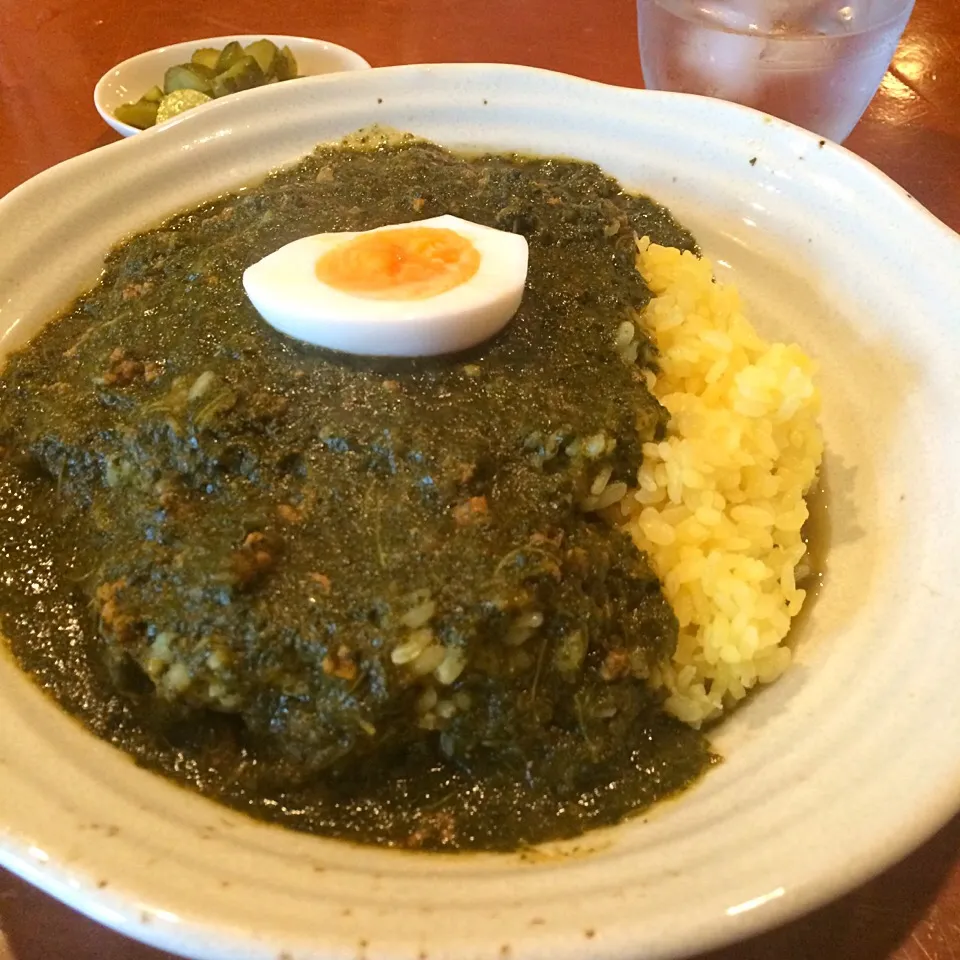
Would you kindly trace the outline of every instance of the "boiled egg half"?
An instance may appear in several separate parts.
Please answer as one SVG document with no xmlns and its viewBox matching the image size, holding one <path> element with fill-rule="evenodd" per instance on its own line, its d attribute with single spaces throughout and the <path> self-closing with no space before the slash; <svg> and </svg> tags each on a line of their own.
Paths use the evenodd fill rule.
<svg viewBox="0 0 960 960">
<path fill-rule="evenodd" d="M 458 352 L 488 339 L 504 327 L 520 307 L 529 262 L 526 238 L 448 215 L 366 231 L 317 234 L 289 243 L 245 270 L 242 283 L 251 302 L 266 321 L 285 334 L 322 347 L 357 354 L 385 356 L 419 356 Z"/>
</svg>

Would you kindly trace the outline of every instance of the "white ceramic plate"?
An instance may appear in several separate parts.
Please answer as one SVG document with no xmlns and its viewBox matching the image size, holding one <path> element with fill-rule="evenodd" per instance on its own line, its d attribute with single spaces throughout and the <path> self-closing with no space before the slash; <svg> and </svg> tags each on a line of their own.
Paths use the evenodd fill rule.
<svg viewBox="0 0 960 960">
<path fill-rule="evenodd" d="M 231 41 L 238 41 L 244 46 L 264 37 L 273 41 L 278 47 L 289 46 L 297 61 L 300 75 L 304 77 L 343 71 L 369 69 L 370 65 L 363 57 L 348 48 L 322 40 L 290 36 L 257 34 L 214 37 L 188 41 L 144 52 L 122 62 L 101 77 L 94 88 L 94 104 L 102 119 L 124 138 L 143 131 L 120 121 L 113 115 L 116 108 L 122 104 L 135 101 L 154 86 L 163 86 L 164 73 L 171 66 L 190 61 L 193 51 L 202 47 L 222 48 Z"/>
<path fill-rule="evenodd" d="M 452 146 L 564 154 L 596 161 L 612 174 L 666 202 L 694 228 L 723 275 L 741 283 L 755 320 L 768 335 L 796 338 L 820 360 L 832 532 L 826 581 L 803 630 L 795 669 L 728 720 L 714 740 L 727 760 L 687 794 L 639 819 L 533 856 L 433 856 L 357 848 L 256 824 L 150 775 L 67 719 L 6 660 L 0 661 L 0 863 L 119 931 L 185 955 L 222 960 L 492 960 L 652 960 L 715 946 L 795 916 L 865 880 L 922 841 L 960 806 L 960 700 L 950 683 L 960 672 L 956 625 L 960 511 L 954 492 L 960 459 L 960 324 L 960 240 L 892 182 L 845 150 L 750 110 L 713 100 L 608 87 L 561 75 L 510 66 L 444 65 L 390 68 L 275 85 L 186 114 L 168 126 L 71 160 L 37 177 L 0 202 L 0 350 L 12 349 L 97 276 L 104 253 L 119 238 L 305 154 L 316 144 L 378 121 Z"/>
</svg>

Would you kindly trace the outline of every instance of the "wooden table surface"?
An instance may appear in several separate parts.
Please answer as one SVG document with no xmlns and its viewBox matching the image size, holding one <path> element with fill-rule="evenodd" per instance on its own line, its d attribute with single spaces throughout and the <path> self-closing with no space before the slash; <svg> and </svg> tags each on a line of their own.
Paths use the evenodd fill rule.
<svg viewBox="0 0 960 960">
<path fill-rule="evenodd" d="M 117 62 L 143 50 L 180 40 L 232 33 L 279 33 L 322 37 L 358 50 L 375 66 L 408 62 L 495 61 L 529 64 L 629 86 L 642 86 L 636 43 L 634 0 L 287 0 L 267 15 L 264 0 L 234 0 L 212 4 L 172 4 L 151 0 L 6 0 L 0 8 L 0 195 L 54 163 L 117 139 L 95 113 L 90 97 L 96 78 Z M 960 817 L 905 862 L 840 901 L 782 929 L 702 960 L 861 960 L 960 960 Z M 951 227 L 960 231 L 960 0 L 917 0 L 915 13 L 879 94 L 846 145 L 894 178 Z M 162 960 L 167 956 L 100 928 L 0 870 L 0 960 L 6 948 L 17 960 Z"/>
</svg>

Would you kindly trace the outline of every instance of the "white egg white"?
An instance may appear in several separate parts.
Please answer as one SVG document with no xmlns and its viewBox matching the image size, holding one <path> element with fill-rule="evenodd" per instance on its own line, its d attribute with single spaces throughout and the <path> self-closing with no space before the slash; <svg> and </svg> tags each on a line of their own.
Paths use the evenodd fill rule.
<svg viewBox="0 0 960 960">
<path fill-rule="evenodd" d="M 265 320 L 284 334 L 325 348 L 357 354 L 384 356 L 422 356 L 456 352 L 477 345 L 500 331 L 515 314 L 522 300 L 528 265 L 528 244 L 524 237 L 448 215 L 379 228 L 372 233 L 414 226 L 450 229 L 472 243 L 481 256 L 477 273 L 456 287 L 430 297 L 414 300 L 371 299 L 345 292 L 323 283 L 316 274 L 316 262 L 327 252 L 361 234 L 351 232 L 311 235 L 286 245 L 245 270 L 242 283 L 251 302 Z"/>
</svg>

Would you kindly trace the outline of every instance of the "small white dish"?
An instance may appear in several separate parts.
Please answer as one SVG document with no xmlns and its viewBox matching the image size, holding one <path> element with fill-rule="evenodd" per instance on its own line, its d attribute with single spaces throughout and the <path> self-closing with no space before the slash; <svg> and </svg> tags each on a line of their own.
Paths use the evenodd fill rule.
<svg viewBox="0 0 960 960">
<path fill-rule="evenodd" d="M 797 916 L 861 883 L 917 846 L 960 808 L 960 701 L 948 678 L 960 674 L 956 623 L 960 591 L 954 560 L 960 551 L 960 507 L 953 488 L 960 473 L 960 324 L 960 239 L 888 178 L 843 148 L 747 108 L 708 98 L 616 88 L 531 68 L 503 65 L 449 64 L 394 67 L 272 85 L 187 112 L 168 126 L 77 157 L 39 175 L 0 200 L 0 357 L 19 346 L 100 275 L 104 256 L 119 240 L 212 197 L 255 182 L 269 171 L 370 124 L 414 132 L 453 148 L 571 156 L 595 162 L 622 182 L 667 204 L 692 229 L 721 276 L 739 283 L 749 313 L 765 335 L 800 342 L 820 363 L 830 531 L 825 581 L 799 632 L 795 666 L 711 733 L 724 761 L 686 794 L 617 827 L 518 855 L 430 855 L 360 847 L 257 823 L 146 772 L 65 714 L 0 654 L 0 864 L 103 923 L 168 951 L 202 960 L 473 960 L 663 960 L 713 948 Z"/>
<path fill-rule="evenodd" d="M 158 48 L 133 56 L 114 67 L 101 77 L 94 89 L 94 104 L 102 119 L 121 136 L 128 137 L 144 131 L 120 121 L 113 115 L 116 108 L 125 103 L 136 101 L 153 86 L 163 86 L 164 72 L 171 66 L 189 61 L 194 50 L 204 47 L 221 48 L 231 41 L 237 41 L 243 46 L 262 38 L 270 39 L 279 47 L 288 46 L 296 58 L 301 77 L 322 75 L 337 72 L 369 69 L 370 65 L 362 56 L 350 49 L 324 40 L 280 35 L 257 34 L 212 37 L 193 40 Z"/>
</svg>

